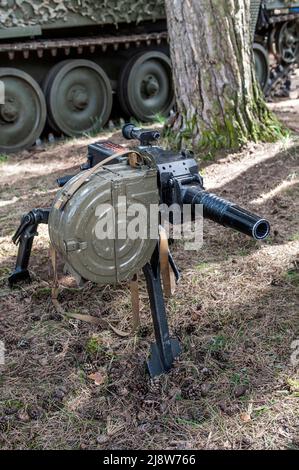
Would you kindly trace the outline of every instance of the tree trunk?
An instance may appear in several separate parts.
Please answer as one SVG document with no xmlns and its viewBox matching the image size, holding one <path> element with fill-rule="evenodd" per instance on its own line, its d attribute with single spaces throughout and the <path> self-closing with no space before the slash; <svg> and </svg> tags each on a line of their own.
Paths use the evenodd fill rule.
<svg viewBox="0 0 299 470">
<path fill-rule="evenodd" d="M 181 140 L 191 142 L 197 147 L 206 148 L 238 147 L 249 140 L 272 140 L 279 131 L 280 127 L 277 121 L 267 109 L 255 79 L 252 64 L 252 58 L 250 26 L 250 0 L 166 0 L 166 6 L 175 91 L 177 101 L 178 113 L 174 126 Z"/>
</svg>

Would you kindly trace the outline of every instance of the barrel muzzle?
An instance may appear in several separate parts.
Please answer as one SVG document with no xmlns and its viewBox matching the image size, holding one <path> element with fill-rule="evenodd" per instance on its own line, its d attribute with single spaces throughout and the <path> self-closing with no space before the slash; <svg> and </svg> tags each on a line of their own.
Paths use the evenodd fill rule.
<svg viewBox="0 0 299 470">
<path fill-rule="evenodd" d="M 143 146 L 147 146 L 154 142 L 155 142 L 160 139 L 161 135 L 159 131 L 155 130 L 145 129 L 139 128 L 130 123 L 127 124 L 122 127 L 122 133 L 124 138 L 128 140 L 134 139 L 139 140 L 140 144 Z"/>
<path fill-rule="evenodd" d="M 198 186 L 193 186 L 186 189 L 185 191 L 183 200 L 184 204 L 191 204 L 194 213 L 195 205 L 201 204 L 203 207 L 203 216 L 219 224 L 245 234 L 256 240 L 262 240 L 268 237 L 270 232 L 270 225 L 267 220 L 228 201 L 204 190 L 199 188 Z"/>
</svg>

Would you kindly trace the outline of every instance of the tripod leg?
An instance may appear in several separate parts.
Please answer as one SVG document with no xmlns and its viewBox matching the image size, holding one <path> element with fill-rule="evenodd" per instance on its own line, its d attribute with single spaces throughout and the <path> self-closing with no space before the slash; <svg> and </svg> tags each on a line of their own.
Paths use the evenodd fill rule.
<svg viewBox="0 0 299 470">
<path fill-rule="evenodd" d="M 28 270 L 28 266 L 32 248 L 34 238 L 37 234 L 37 228 L 40 223 L 48 224 L 49 213 L 50 209 L 34 209 L 22 217 L 20 225 L 13 238 L 13 242 L 19 245 L 15 269 L 11 274 L 8 279 L 10 287 L 23 280 L 30 282 L 30 275 Z"/>
<path fill-rule="evenodd" d="M 181 350 L 178 340 L 170 338 L 165 306 L 162 289 L 160 275 L 159 256 L 158 247 L 154 253 L 151 262 L 146 264 L 143 269 L 146 279 L 154 327 L 156 342 L 151 345 L 151 355 L 147 362 L 148 369 L 151 377 L 154 377 L 170 370 L 176 357 L 180 354 Z"/>
</svg>

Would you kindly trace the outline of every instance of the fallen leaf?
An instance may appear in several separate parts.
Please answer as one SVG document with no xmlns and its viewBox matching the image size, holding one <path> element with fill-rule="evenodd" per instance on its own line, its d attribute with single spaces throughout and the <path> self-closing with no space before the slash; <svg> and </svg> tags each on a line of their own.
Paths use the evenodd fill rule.
<svg viewBox="0 0 299 470">
<path fill-rule="evenodd" d="M 30 421 L 30 418 L 27 412 L 25 411 L 20 411 L 18 414 L 18 416 L 19 420 L 23 422 L 27 422 Z"/>
<path fill-rule="evenodd" d="M 243 422 L 246 423 L 251 421 L 251 415 L 250 415 L 247 413 L 242 413 L 240 417 Z"/>
<path fill-rule="evenodd" d="M 251 421 L 251 417 L 253 409 L 253 404 L 251 403 L 249 403 L 248 408 L 246 412 L 242 413 L 240 417 L 243 422 L 246 423 Z"/>
<path fill-rule="evenodd" d="M 127 337 L 131 335 L 131 332 L 124 332 L 116 328 L 107 321 L 103 319 L 89 315 L 72 313 L 67 313 L 66 316 L 70 318 L 72 318 L 90 323 L 101 327 L 105 329 L 109 328 L 117 334 L 118 336 L 123 337 Z"/>
<path fill-rule="evenodd" d="M 101 372 L 96 372 L 89 375 L 88 376 L 89 379 L 94 381 L 95 385 L 101 385 L 105 382 L 106 378 L 106 374 L 105 374 Z"/>
</svg>

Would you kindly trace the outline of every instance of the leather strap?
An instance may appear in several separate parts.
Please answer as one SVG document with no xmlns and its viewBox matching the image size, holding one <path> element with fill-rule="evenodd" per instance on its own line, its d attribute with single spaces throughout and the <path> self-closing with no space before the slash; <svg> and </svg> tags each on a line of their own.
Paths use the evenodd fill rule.
<svg viewBox="0 0 299 470">
<path fill-rule="evenodd" d="M 162 282 L 163 280 L 163 286 L 165 297 L 171 297 L 175 291 L 176 281 L 174 273 L 170 265 L 169 260 L 169 250 L 168 239 L 166 231 L 161 225 L 159 228 L 159 238 L 160 236 L 159 251 L 160 263 Z"/>
<path fill-rule="evenodd" d="M 121 337 L 128 337 L 135 334 L 140 325 L 139 293 L 138 286 L 138 279 L 136 274 L 130 282 L 130 287 L 132 299 L 132 309 L 133 315 L 132 328 L 130 332 L 125 332 L 111 325 L 107 320 L 89 315 L 85 315 L 65 312 L 58 299 L 59 291 L 59 285 L 57 265 L 57 252 L 51 243 L 50 248 L 50 255 L 53 271 L 53 281 L 51 293 L 52 302 L 58 313 L 67 317 L 76 319 L 90 323 L 99 326 L 104 329 L 111 329 L 116 334 Z"/>
<path fill-rule="evenodd" d="M 63 210 L 63 209 L 67 203 L 81 186 L 94 174 L 101 168 L 117 157 L 128 156 L 130 165 L 136 168 L 138 159 L 142 161 L 143 158 L 142 155 L 135 151 L 124 149 L 123 151 L 117 152 L 100 162 L 92 168 L 88 170 L 83 171 L 79 178 L 67 189 L 61 191 L 59 198 L 55 201 L 54 207 L 59 210 Z"/>
<path fill-rule="evenodd" d="M 58 300 L 59 290 L 58 272 L 57 269 L 57 253 L 53 245 L 51 243 L 50 246 L 50 257 L 52 265 L 53 271 L 53 282 L 52 286 L 51 293 L 52 302 L 56 309 L 60 314 L 64 315 L 64 311 Z"/>
<path fill-rule="evenodd" d="M 74 314 L 66 313 L 63 309 L 58 300 L 59 289 L 59 285 L 57 269 L 57 254 L 55 249 L 51 244 L 50 249 L 50 254 L 53 270 L 52 301 L 58 312 L 72 318 L 74 318 L 91 323 L 99 325 L 104 328 L 110 328 L 118 335 L 122 337 L 130 336 L 135 333 L 140 325 L 140 304 L 138 284 L 138 279 L 136 274 L 130 282 L 130 287 L 132 303 L 132 311 L 133 315 L 132 330 L 128 333 L 120 330 L 116 328 L 107 321 L 99 318 L 88 315 Z M 144 160 L 141 154 L 135 151 L 124 149 L 124 150 L 116 153 L 108 157 L 92 168 L 83 172 L 80 176 L 71 186 L 68 190 L 62 191 L 60 196 L 56 201 L 54 205 L 56 209 L 62 210 L 70 199 L 76 192 L 86 181 L 90 176 L 94 174 L 102 167 L 117 157 L 124 156 L 128 156 L 129 163 L 134 169 Z"/>
<path fill-rule="evenodd" d="M 130 283 L 131 298 L 132 306 L 133 319 L 132 326 L 132 334 L 134 334 L 138 329 L 140 325 L 140 301 L 138 283 L 138 277 L 136 273 Z"/>
</svg>

